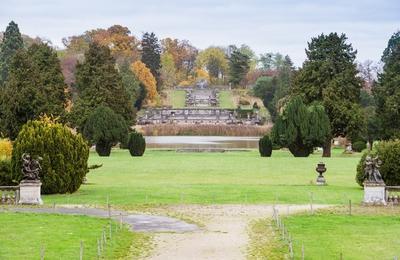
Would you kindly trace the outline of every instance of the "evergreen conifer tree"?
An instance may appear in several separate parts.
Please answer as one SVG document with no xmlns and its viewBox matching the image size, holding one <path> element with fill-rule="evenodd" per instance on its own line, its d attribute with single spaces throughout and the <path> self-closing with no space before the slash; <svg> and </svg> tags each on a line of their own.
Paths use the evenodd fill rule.
<svg viewBox="0 0 400 260">
<path fill-rule="evenodd" d="M 379 119 L 382 124 L 382 139 L 396 139 L 400 138 L 400 64 L 400 30 L 392 35 L 384 52 L 382 58 L 382 62 L 384 62 L 383 73 L 380 74 L 378 78 L 378 83 L 374 89 L 374 94 L 377 107 L 376 112 Z"/>
<path fill-rule="evenodd" d="M 161 64 L 161 46 L 156 36 L 153 32 L 151 33 L 146 32 L 143 36 L 141 44 L 142 48 L 142 55 L 141 60 L 150 70 L 152 74 L 155 78 L 157 83 L 157 91 L 159 91 L 161 86 L 160 74 Z"/>
<path fill-rule="evenodd" d="M 361 81 L 357 76 L 358 72 L 356 68 L 355 60 L 357 51 L 353 50 L 352 44 L 346 43 L 347 37 L 343 34 L 331 33 L 327 35 L 322 34 L 317 37 L 312 39 L 308 44 L 308 48 L 306 51 L 307 58 L 295 79 L 294 86 L 294 94 L 298 94 L 302 96 L 306 104 L 310 104 L 316 101 L 321 102 L 329 116 L 332 134 L 327 138 L 324 147 L 324 156 L 330 157 L 331 152 L 331 141 L 332 137 L 341 136 L 355 136 L 364 126 L 364 121 L 361 109 L 359 105 L 359 101 L 361 85 Z"/>
<path fill-rule="evenodd" d="M 23 48 L 23 40 L 17 24 L 15 22 L 11 21 L 7 27 L 4 34 L 2 43 L 0 45 L 0 87 L 7 81 L 9 72 L 9 68 L 12 59 L 18 50 Z"/>
<path fill-rule="evenodd" d="M 101 46 L 96 43 L 91 43 L 88 50 L 85 54 L 85 61 L 77 66 L 76 81 L 78 92 L 78 97 L 73 107 L 71 118 L 74 125 L 81 129 L 84 125 L 90 113 L 98 107 L 102 105 L 111 108 L 116 114 L 121 115 L 129 124 L 133 119 L 133 107 L 130 103 L 128 94 L 122 82 L 122 79 L 116 68 L 114 59 L 111 55 L 109 48 Z"/>
</svg>

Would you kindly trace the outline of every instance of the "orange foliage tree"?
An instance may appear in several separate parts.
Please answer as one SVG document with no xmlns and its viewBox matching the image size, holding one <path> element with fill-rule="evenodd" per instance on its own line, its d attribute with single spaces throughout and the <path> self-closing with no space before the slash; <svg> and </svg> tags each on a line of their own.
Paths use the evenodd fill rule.
<svg viewBox="0 0 400 260">
<path fill-rule="evenodd" d="M 140 61 L 136 61 L 131 65 L 131 69 L 140 82 L 144 85 L 147 91 L 147 95 L 146 100 L 149 103 L 154 102 L 158 94 L 157 92 L 156 85 L 156 80 L 154 76 L 152 74 L 149 68 L 147 68 L 145 64 Z"/>
</svg>

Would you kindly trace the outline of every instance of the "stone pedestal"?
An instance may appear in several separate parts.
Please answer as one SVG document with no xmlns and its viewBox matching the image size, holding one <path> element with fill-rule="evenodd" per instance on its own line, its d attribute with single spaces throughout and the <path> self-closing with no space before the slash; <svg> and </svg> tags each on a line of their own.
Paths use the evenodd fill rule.
<svg viewBox="0 0 400 260">
<path fill-rule="evenodd" d="M 385 187 L 386 187 L 385 183 L 364 182 L 364 198 L 363 203 L 366 205 L 386 205 L 386 191 Z"/>
<path fill-rule="evenodd" d="M 42 199 L 41 198 L 41 187 L 42 183 L 39 181 L 22 180 L 20 184 L 20 192 L 19 196 L 20 196 L 18 204 L 42 205 L 43 203 Z"/>
<path fill-rule="evenodd" d="M 326 185 L 326 181 L 324 177 L 324 176 L 321 175 L 317 177 L 316 184 L 319 185 Z"/>
</svg>

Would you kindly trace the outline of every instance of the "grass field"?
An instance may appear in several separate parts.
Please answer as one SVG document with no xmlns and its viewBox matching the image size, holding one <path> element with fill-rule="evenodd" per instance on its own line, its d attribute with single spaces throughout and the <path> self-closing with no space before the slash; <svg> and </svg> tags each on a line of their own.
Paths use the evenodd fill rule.
<svg viewBox="0 0 400 260">
<path fill-rule="evenodd" d="M 400 256 L 400 241 L 399 237 L 400 229 L 400 215 L 391 213 L 385 215 L 372 212 L 366 213 L 356 213 L 350 216 L 342 213 L 323 212 L 315 215 L 296 215 L 284 218 L 284 222 L 290 233 L 294 241 L 294 252 L 297 252 L 297 259 L 300 259 L 301 246 L 304 244 L 306 259 L 339 259 L 342 252 L 343 259 L 393 259 Z"/>
<path fill-rule="evenodd" d="M 175 108 L 183 108 L 187 105 L 185 103 L 186 91 L 184 90 L 175 90 L 171 91 L 171 97 L 172 107 Z"/>
<path fill-rule="evenodd" d="M 45 259 L 79 259 L 80 251 L 80 241 L 83 241 L 84 249 L 84 259 L 97 259 L 97 239 L 100 239 L 104 227 L 109 225 L 109 221 L 105 219 L 101 219 L 82 216 L 70 216 L 51 214 L 13 213 L 0 213 L 0 221 L 1 225 L 0 232 L 1 241 L 0 246 L 0 259 L 40 259 L 42 248 L 44 249 Z M 115 231 L 118 224 L 113 222 L 113 227 L 114 231 L 111 242 L 109 241 L 102 254 L 105 259 L 117 259 L 128 256 L 132 258 L 137 258 L 138 254 L 144 251 L 143 246 L 147 243 L 148 237 L 142 234 L 134 233 L 125 228 Z"/>
<path fill-rule="evenodd" d="M 235 104 L 234 104 L 232 92 L 227 90 L 221 90 L 219 93 L 219 107 L 224 108 L 232 109 L 236 108 Z"/>
<path fill-rule="evenodd" d="M 347 203 L 348 199 L 355 201 L 362 201 L 362 190 L 355 182 L 356 166 L 359 160 L 359 155 L 342 155 L 342 150 L 333 150 L 333 158 L 321 158 L 320 154 L 313 155 L 308 158 L 294 158 L 288 151 L 274 151 L 272 158 L 261 158 L 257 151 L 243 152 L 211 153 L 179 153 L 172 151 L 146 151 L 143 157 L 131 157 L 127 150 L 114 150 L 110 157 L 99 157 L 92 151 L 90 155 L 90 164 L 103 164 L 101 168 L 91 171 L 88 175 L 88 183 L 84 185 L 74 194 L 44 196 L 45 203 L 102 204 L 106 204 L 106 197 L 109 196 L 111 204 L 129 206 L 133 206 L 148 204 L 204 204 L 243 203 L 247 204 L 258 203 L 292 203 L 296 204 L 309 203 L 312 194 L 314 203 L 333 204 Z M 317 175 L 315 171 L 316 164 L 321 161 L 325 161 L 328 170 L 325 174 L 328 186 L 320 187 L 313 184 Z"/>
</svg>

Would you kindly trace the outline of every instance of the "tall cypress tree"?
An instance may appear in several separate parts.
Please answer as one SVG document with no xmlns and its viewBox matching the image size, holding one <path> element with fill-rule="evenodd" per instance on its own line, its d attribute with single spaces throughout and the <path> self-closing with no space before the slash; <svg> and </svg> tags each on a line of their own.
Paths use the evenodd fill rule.
<svg viewBox="0 0 400 260">
<path fill-rule="evenodd" d="M 384 64 L 383 71 L 378 78 L 378 83 L 373 90 L 377 107 L 376 113 L 382 124 L 382 139 L 391 139 L 400 138 L 400 30 L 399 32 L 394 33 L 388 42 L 388 45 L 384 52 L 381 60 Z"/>
<path fill-rule="evenodd" d="M 9 71 L 9 67 L 12 59 L 18 50 L 23 48 L 23 40 L 17 24 L 15 22 L 11 21 L 7 27 L 4 34 L 2 43 L 0 45 L 0 86 L 7 81 Z"/>
<path fill-rule="evenodd" d="M 156 36 L 153 32 L 151 33 L 146 32 L 143 36 L 141 44 L 142 48 L 142 55 L 141 60 L 150 70 L 153 75 L 156 79 L 157 83 L 157 91 L 159 91 L 161 86 L 160 74 L 161 64 L 161 47 L 157 37 Z"/>
<path fill-rule="evenodd" d="M 330 120 L 332 134 L 325 142 L 323 155 L 327 157 L 331 156 L 331 141 L 332 137 L 341 136 L 355 136 L 364 126 L 364 121 L 361 108 L 358 104 L 360 95 L 361 81 L 357 76 L 358 72 L 356 68 L 355 60 L 357 51 L 353 49 L 352 45 L 346 42 L 347 38 L 344 34 L 331 33 L 327 35 L 322 34 L 317 37 L 312 39 L 308 44 L 308 49 L 306 50 L 307 60 L 303 63 L 303 67 L 296 76 L 294 84 L 294 94 L 302 95 L 307 105 L 318 100 L 325 108 Z"/>
<path fill-rule="evenodd" d="M 88 50 L 85 54 L 85 61 L 77 65 L 76 80 L 77 88 L 79 93 L 78 98 L 74 104 L 71 117 L 74 125 L 81 129 L 91 112 L 99 106 L 106 106 L 110 108 L 116 113 L 120 115 L 130 123 L 133 118 L 133 107 L 129 101 L 129 96 L 122 82 L 122 79 L 116 68 L 114 59 L 111 55 L 110 51 L 108 47 L 101 46 L 96 43 L 91 43 Z"/>
</svg>

